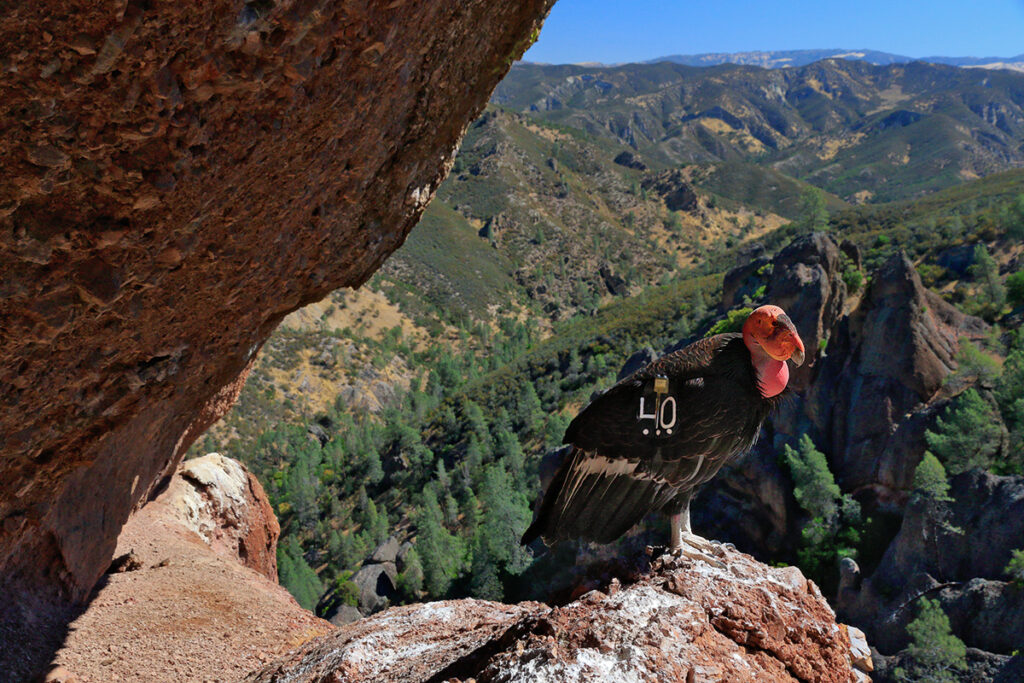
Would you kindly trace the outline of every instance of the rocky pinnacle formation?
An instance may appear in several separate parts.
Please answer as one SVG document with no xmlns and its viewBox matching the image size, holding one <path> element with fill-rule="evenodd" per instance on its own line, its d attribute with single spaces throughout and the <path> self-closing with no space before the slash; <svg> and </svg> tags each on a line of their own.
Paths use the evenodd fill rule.
<svg viewBox="0 0 1024 683">
<path fill-rule="evenodd" d="M 44 630 L 48 610 L 84 600 L 109 562 L 118 532 L 129 514 L 175 466 L 190 443 L 229 407 L 250 363 L 275 325 L 289 312 L 339 287 L 360 285 L 400 245 L 445 175 L 465 125 L 480 113 L 492 89 L 535 36 L 552 0 L 497 3 L 480 0 L 385 0 L 341 3 L 324 0 L 213 0 L 202 3 L 131 0 L 94 1 L 5 3 L 0 23 L 0 443 L 0 641 L 23 645 Z M 0 659 L 24 660 L 15 647 L 5 647 Z"/>
</svg>

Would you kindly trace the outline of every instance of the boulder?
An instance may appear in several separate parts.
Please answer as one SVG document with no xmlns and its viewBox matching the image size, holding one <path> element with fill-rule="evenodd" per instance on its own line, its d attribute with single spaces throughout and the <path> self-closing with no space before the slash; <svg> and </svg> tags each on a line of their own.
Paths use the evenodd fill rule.
<svg viewBox="0 0 1024 683">
<path fill-rule="evenodd" d="M 614 274 L 608 264 L 602 264 L 599 269 L 599 273 L 609 293 L 614 296 L 621 296 L 628 293 L 628 288 L 625 280 L 621 276 Z"/>
<path fill-rule="evenodd" d="M 744 298 L 754 298 L 757 290 L 768 281 L 769 277 L 765 269 L 772 261 L 762 254 L 748 259 L 741 259 L 741 264 L 728 271 L 724 277 L 721 304 L 722 310 L 729 310 L 743 302 Z"/>
<path fill-rule="evenodd" d="M 1024 476 L 999 476 L 976 469 L 958 475 L 952 479 L 948 502 L 931 503 L 925 500 L 915 500 L 907 507 L 902 527 L 873 576 L 873 580 L 895 585 L 912 570 L 924 571 L 943 581 L 965 581 L 975 577 L 1002 579 L 1013 550 L 1024 546 Z"/>
<path fill-rule="evenodd" d="M 662 197 L 668 209 L 672 211 L 697 212 L 699 209 L 698 196 L 680 169 L 673 169 L 643 178 L 641 185 L 645 190 L 656 193 Z"/>
<path fill-rule="evenodd" d="M 613 160 L 614 163 L 625 167 L 643 171 L 647 169 L 646 165 L 638 155 L 631 151 L 627 150 L 618 154 Z"/>
<path fill-rule="evenodd" d="M 387 607 L 397 594 L 397 569 L 394 562 L 366 563 L 352 576 L 351 581 L 357 586 L 359 593 L 358 609 L 364 615 L 369 615 L 378 612 Z"/>
<path fill-rule="evenodd" d="M 952 631 L 965 642 L 976 648 L 987 652 L 1006 655 L 1016 653 L 1024 643 L 1024 589 L 1009 582 L 975 578 L 962 585 L 945 588 L 939 594 L 939 600 L 950 621 Z"/>
<path fill-rule="evenodd" d="M 14 47 L 0 72 L 5 108 L 0 116 L 2 172 L 0 179 L 0 382 L 4 407 L 0 419 L 0 626 L 0 666 L 15 676 L 34 676 L 61 638 L 65 612 L 85 600 L 108 565 L 122 524 L 174 471 L 191 443 L 230 407 L 256 354 L 275 326 L 289 313 L 342 286 L 360 286 L 400 246 L 444 178 L 466 125 L 482 111 L 494 86 L 531 43 L 554 0 L 509 3 L 370 0 L 367 4 L 274 2 L 151 3 L 133 1 L 84 5 L 74 12 L 58 0 L 45 0 L 0 15 L 0 43 Z"/>
<path fill-rule="evenodd" d="M 186 461 L 172 480 L 162 497 L 164 504 L 171 508 L 181 523 L 193 531 L 217 553 L 230 558 L 261 573 L 272 581 L 277 582 L 276 550 L 280 527 L 260 482 L 240 462 L 212 453 L 202 457 Z"/>
<path fill-rule="evenodd" d="M 389 536 L 387 540 L 375 549 L 369 558 L 368 563 L 389 563 L 393 564 L 397 562 L 399 553 L 401 547 L 398 540 L 393 536 Z"/>
<path fill-rule="evenodd" d="M 993 680 L 993 683 L 1018 683 L 1024 679 L 1024 653 L 1019 653 L 1014 656 L 1001 668 L 996 676 Z"/>
<path fill-rule="evenodd" d="M 790 382 L 794 390 L 802 392 L 813 378 L 817 363 L 843 311 L 847 293 L 842 277 L 842 264 L 840 247 L 830 236 L 819 232 L 798 238 L 778 253 L 772 261 L 772 269 L 765 300 L 783 308 L 796 326 L 805 345 L 806 355 L 804 364 L 793 371 Z"/>
<path fill-rule="evenodd" d="M 343 604 L 337 607 L 330 615 L 328 619 L 331 623 L 337 626 L 341 626 L 355 622 L 363 618 L 363 615 L 357 607 L 351 605 Z"/>
<path fill-rule="evenodd" d="M 722 549 L 723 569 L 701 561 L 658 559 L 642 574 L 626 582 L 616 579 L 559 607 L 532 602 L 509 605 L 469 599 L 397 607 L 347 626 L 310 643 L 247 677 L 249 682 L 341 680 L 406 682 L 432 680 L 520 681 L 701 680 L 757 681 L 796 680 L 847 683 L 855 678 L 851 655 L 862 661 L 861 642 L 853 655 L 848 631 L 839 624 L 817 588 L 794 567 L 770 568 L 739 552 Z"/>
</svg>

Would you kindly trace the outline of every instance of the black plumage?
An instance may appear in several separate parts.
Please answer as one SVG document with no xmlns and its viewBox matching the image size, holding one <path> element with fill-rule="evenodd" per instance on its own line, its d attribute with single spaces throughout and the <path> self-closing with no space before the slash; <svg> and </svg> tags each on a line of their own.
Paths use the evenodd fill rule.
<svg viewBox="0 0 1024 683">
<path fill-rule="evenodd" d="M 764 398 L 751 356 L 741 334 L 722 334 L 701 340 L 657 360 L 609 388 L 588 405 L 571 423 L 562 442 L 573 445 L 544 495 L 535 522 L 524 532 L 523 544 L 541 536 L 547 544 L 574 538 L 605 543 L 615 540 L 653 510 L 673 515 L 686 511 L 694 489 L 711 479 L 729 459 L 753 446 L 763 422 L 784 394 Z"/>
</svg>

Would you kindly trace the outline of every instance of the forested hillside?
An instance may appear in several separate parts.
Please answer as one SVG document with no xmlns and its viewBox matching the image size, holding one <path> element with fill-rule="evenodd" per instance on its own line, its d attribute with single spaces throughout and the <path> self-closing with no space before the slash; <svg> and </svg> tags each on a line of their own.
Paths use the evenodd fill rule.
<svg viewBox="0 0 1024 683">
<path fill-rule="evenodd" d="M 802 435 L 780 424 L 762 440 L 775 467 L 785 520 L 776 537 L 741 549 L 767 561 L 796 562 L 835 597 L 841 557 L 858 557 L 867 576 L 899 533 L 907 501 L 946 496 L 948 477 L 976 466 L 1004 475 L 1022 475 L 1022 345 L 1015 333 L 1024 314 L 1024 171 L 1008 170 L 1024 162 L 1024 76 L 921 65 L 884 67 L 828 61 L 781 73 L 746 67 L 695 68 L 664 64 L 604 69 L 518 65 L 500 87 L 488 112 L 469 128 L 453 171 L 402 250 L 359 292 L 339 292 L 285 321 L 263 350 L 235 410 L 194 448 L 197 453 L 217 450 L 245 462 L 264 484 L 281 522 L 280 579 L 302 604 L 328 616 L 373 611 L 388 603 L 467 595 L 497 599 L 549 598 L 573 587 L 577 552 L 597 563 L 663 540 L 660 519 L 650 519 L 614 547 L 561 549 L 538 556 L 517 544 L 569 420 L 595 392 L 612 384 L 624 366 L 737 323 L 748 308 L 772 296 L 773 259 L 797 237 L 822 231 L 843 248 L 835 280 L 843 283 L 833 338 L 823 335 L 817 352 L 825 359 L 852 322 L 839 319 L 885 289 L 879 274 L 903 251 L 921 282 L 935 295 L 992 326 L 960 345 L 947 388 L 925 401 L 919 439 L 929 450 L 918 479 L 875 491 L 849 482 L 805 418 Z M 733 505 L 746 473 L 738 467 L 713 494 Z"/>
</svg>

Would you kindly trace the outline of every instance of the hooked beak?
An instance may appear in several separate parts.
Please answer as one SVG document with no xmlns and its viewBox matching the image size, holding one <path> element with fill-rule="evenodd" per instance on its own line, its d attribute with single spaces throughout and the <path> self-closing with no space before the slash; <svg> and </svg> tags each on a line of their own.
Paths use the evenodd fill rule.
<svg viewBox="0 0 1024 683">
<path fill-rule="evenodd" d="M 776 318 L 775 323 L 776 332 L 772 336 L 777 349 L 783 353 L 777 360 L 790 360 L 797 367 L 803 364 L 805 357 L 804 345 L 794 324 L 787 315 L 781 314 Z"/>
</svg>

